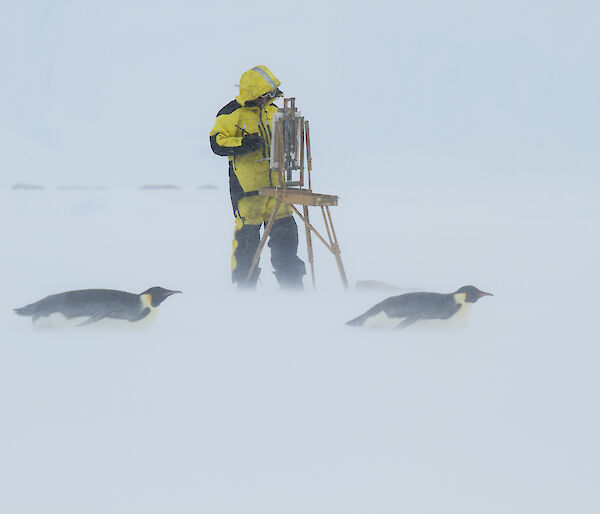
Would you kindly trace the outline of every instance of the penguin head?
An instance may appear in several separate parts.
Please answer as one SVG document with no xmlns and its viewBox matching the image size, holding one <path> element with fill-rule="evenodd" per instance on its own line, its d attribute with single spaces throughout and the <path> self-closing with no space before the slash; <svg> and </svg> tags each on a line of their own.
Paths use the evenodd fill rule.
<svg viewBox="0 0 600 514">
<path fill-rule="evenodd" d="M 152 287 L 141 293 L 141 295 L 150 295 L 152 307 L 157 307 L 167 298 L 172 295 L 177 293 L 181 293 L 181 291 L 174 290 L 170 290 L 157 286 Z"/>
<path fill-rule="evenodd" d="M 491 293 L 484 292 L 473 286 L 468 285 L 460 288 L 453 294 L 459 294 L 463 293 L 466 295 L 465 300 L 466 303 L 475 303 L 479 299 L 484 296 L 493 296 L 493 294 Z"/>
</svg>

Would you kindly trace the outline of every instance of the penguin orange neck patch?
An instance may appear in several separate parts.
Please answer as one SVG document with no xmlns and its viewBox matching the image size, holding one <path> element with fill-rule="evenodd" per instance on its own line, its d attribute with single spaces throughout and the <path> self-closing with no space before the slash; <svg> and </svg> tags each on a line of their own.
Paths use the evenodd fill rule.
<svg viewBox="0 0 600 514">
<path fill-rule="evenodd" d="M 454 296 L 456 303 L 461 304 L 465 304 L 466 300 L 466 293 L 457 293 L 459 294 L 455 294 Z"/>
<path fill-rule="evenodd" d="M 151 307 L 152 305 L 152 294 L 148 293 L 142 295 L 142 301 L 145 307 Z"/>
</svg>

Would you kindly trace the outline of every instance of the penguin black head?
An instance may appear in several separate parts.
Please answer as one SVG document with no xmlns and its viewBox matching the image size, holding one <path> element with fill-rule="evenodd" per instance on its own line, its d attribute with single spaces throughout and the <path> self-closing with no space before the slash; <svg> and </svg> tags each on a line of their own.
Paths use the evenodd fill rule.
<svg viewBox="0 0 600 514">
<path fill-rule="evenodd" d="M 151 296 L 151 303 L 152 307 L 157 307 L 167 298 L 172 295 L 177 293 L 181 293 L 181 291 L 174 290 L 170 290 L 160 287 L 156 286 L 152 287 L 141 293 L 141 295 L 147 294 Z"/>
<path fill-rule="evenodd" d="M 465 303 L 475 303 L 479 299 L 484 296 L 493 296 L 493 294 L 491 293 L 484 292 L 473 286 L 469 285 L 460 288 L 453 294 L 458 294 L 462 293 L 466 294 Z"/>
</svg>

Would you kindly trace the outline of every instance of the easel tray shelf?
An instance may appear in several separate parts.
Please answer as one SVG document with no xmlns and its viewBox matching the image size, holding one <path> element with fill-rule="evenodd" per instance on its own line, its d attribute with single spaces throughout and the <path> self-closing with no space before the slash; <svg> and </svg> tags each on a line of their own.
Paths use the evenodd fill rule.
<svg viewBox="0 0 600 514">
<path fill-rule="evenodd" d="M 267 197 L 280 198 L 283 203 L 312 206 L 337 206 L 339 197 L 334 195 L 315 193 L 307 189 L 285 188 L 259 188 L 259 195 Z"/>
</svg>

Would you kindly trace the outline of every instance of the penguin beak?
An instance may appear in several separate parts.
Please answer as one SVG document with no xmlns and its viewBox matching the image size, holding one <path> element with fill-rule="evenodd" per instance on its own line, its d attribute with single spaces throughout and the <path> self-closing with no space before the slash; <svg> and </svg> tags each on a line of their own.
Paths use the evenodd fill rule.
<svg viewBox="0 0 600 514">
<path fill-rule="evenodd" d="M 495 296 L 491 293 L 480 291 L 480 295 L 479 295 L 480 297 L 487 296 Z"/>
<path fill-rule="evenodd" d="M 177 290 L 169 290 L 166 295 L 166 296 L 170 296 L 174 294 L 178 294 L 176 293 L 182 294 L 182 292 Z"/>
</svg>

